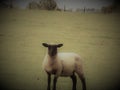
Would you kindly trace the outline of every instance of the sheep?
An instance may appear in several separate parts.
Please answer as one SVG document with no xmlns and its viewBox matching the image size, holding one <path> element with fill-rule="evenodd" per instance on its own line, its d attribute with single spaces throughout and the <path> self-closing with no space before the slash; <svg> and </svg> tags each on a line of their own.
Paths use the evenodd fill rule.
<svg viewBox="0 0 120 90">
<path fill-rule="evenodd" d="M 48 48 L 48 52 L 45 56 L 42 66 L 46 73 L 47 73 L 48 77 L 48 83 L 47 90 L 50 90 L 51 76 L 52 75 L 54 75 L 53 86 L 53 90 L 56 90 L 56 86 L 57 80 L 59 76 L 64 77 L 69 77 L 71 78 L 73 83 L 72 90 L 76 90 L 76 86 L 77 80 L 75 72 L 76 73 L 77 73 L 82 83 L 82 90 L 86 90 L 86 86 L 85 77 L 83 71 L 82 62 L 81 58 L 78 54 L 74 53 L 58 53 L 57 48 L 59 48 L 63 46 L 63 44 L 52 44 L 42 43 L 43 46 Z"/>
</svg>

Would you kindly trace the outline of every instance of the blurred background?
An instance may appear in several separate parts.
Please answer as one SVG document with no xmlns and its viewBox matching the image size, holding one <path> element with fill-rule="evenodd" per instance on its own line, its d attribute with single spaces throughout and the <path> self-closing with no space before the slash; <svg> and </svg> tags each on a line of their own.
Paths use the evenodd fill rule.
<svg viewBox="0 0 120 90">
<path fill-rule="evenodd" d="M 120 67 L 119 69 L 120 61 L 120 7 L 119 0 L 0 0 L 0 89 L 3 90 L 46 90 L 47 84 L 47 76 L 42 67 L 43 58 L 47 51 L 42 45 L 43 42 L 50 43 L 62 43 L 65 45 L 59 49 L 59 52 L 74 52 L 80 54 L 83 60 L 84 69 L 87 85 L 87 90 L 119 90 L 120 72 Z M 69 77 L 65 78 L 63 77 L 59 77 L 57 85 L 57 90 L 72 90 L 72 82 Z M 81 82 L 77 76 L 78 79 L 77 90 L 82 90 L 81 86 Z"/>
</svg>

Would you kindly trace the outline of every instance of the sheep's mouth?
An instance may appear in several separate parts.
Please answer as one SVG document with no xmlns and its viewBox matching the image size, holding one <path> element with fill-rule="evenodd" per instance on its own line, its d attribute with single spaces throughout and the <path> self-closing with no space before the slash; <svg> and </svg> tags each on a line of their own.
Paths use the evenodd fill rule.
<svg viewBox="0 0 120 90">
<path fill-rule="evenodd" d="M 50 53 L 48 54 L 52 57 L 56 55 L 56 53 Z"/>
</svg>

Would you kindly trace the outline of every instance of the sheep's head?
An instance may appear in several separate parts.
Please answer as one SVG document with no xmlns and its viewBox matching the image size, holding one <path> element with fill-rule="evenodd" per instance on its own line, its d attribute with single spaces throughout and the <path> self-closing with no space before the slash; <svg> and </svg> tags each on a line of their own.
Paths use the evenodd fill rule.
<svg viewBox="0 0 120 90">
<path fill-rule="evenodd" d="M 57 54 L 57 48 L 59 48 L 63 46 L 63 44 L 52 44 L 42 43 L 43 46 L 48 48 L 48 52 L 49 56 L 53 57 L 54 56 Z"/>
</svg>

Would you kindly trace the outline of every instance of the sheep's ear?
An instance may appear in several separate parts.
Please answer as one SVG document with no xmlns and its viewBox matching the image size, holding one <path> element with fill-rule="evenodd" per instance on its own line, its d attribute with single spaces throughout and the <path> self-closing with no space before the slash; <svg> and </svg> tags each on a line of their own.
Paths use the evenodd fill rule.
<svg viewBox="0 0 120 90">
<path fill-rule="evenodd" d="M 46 43 L 43 43 L 41 44 L 45 47 L 46 47 L 50 46 Z"/>
<path fill-rule="evenodd" d="M 63 44 L 58 44 L 57 47 L 59 48 L 63 46 Z"/>
</svg>

